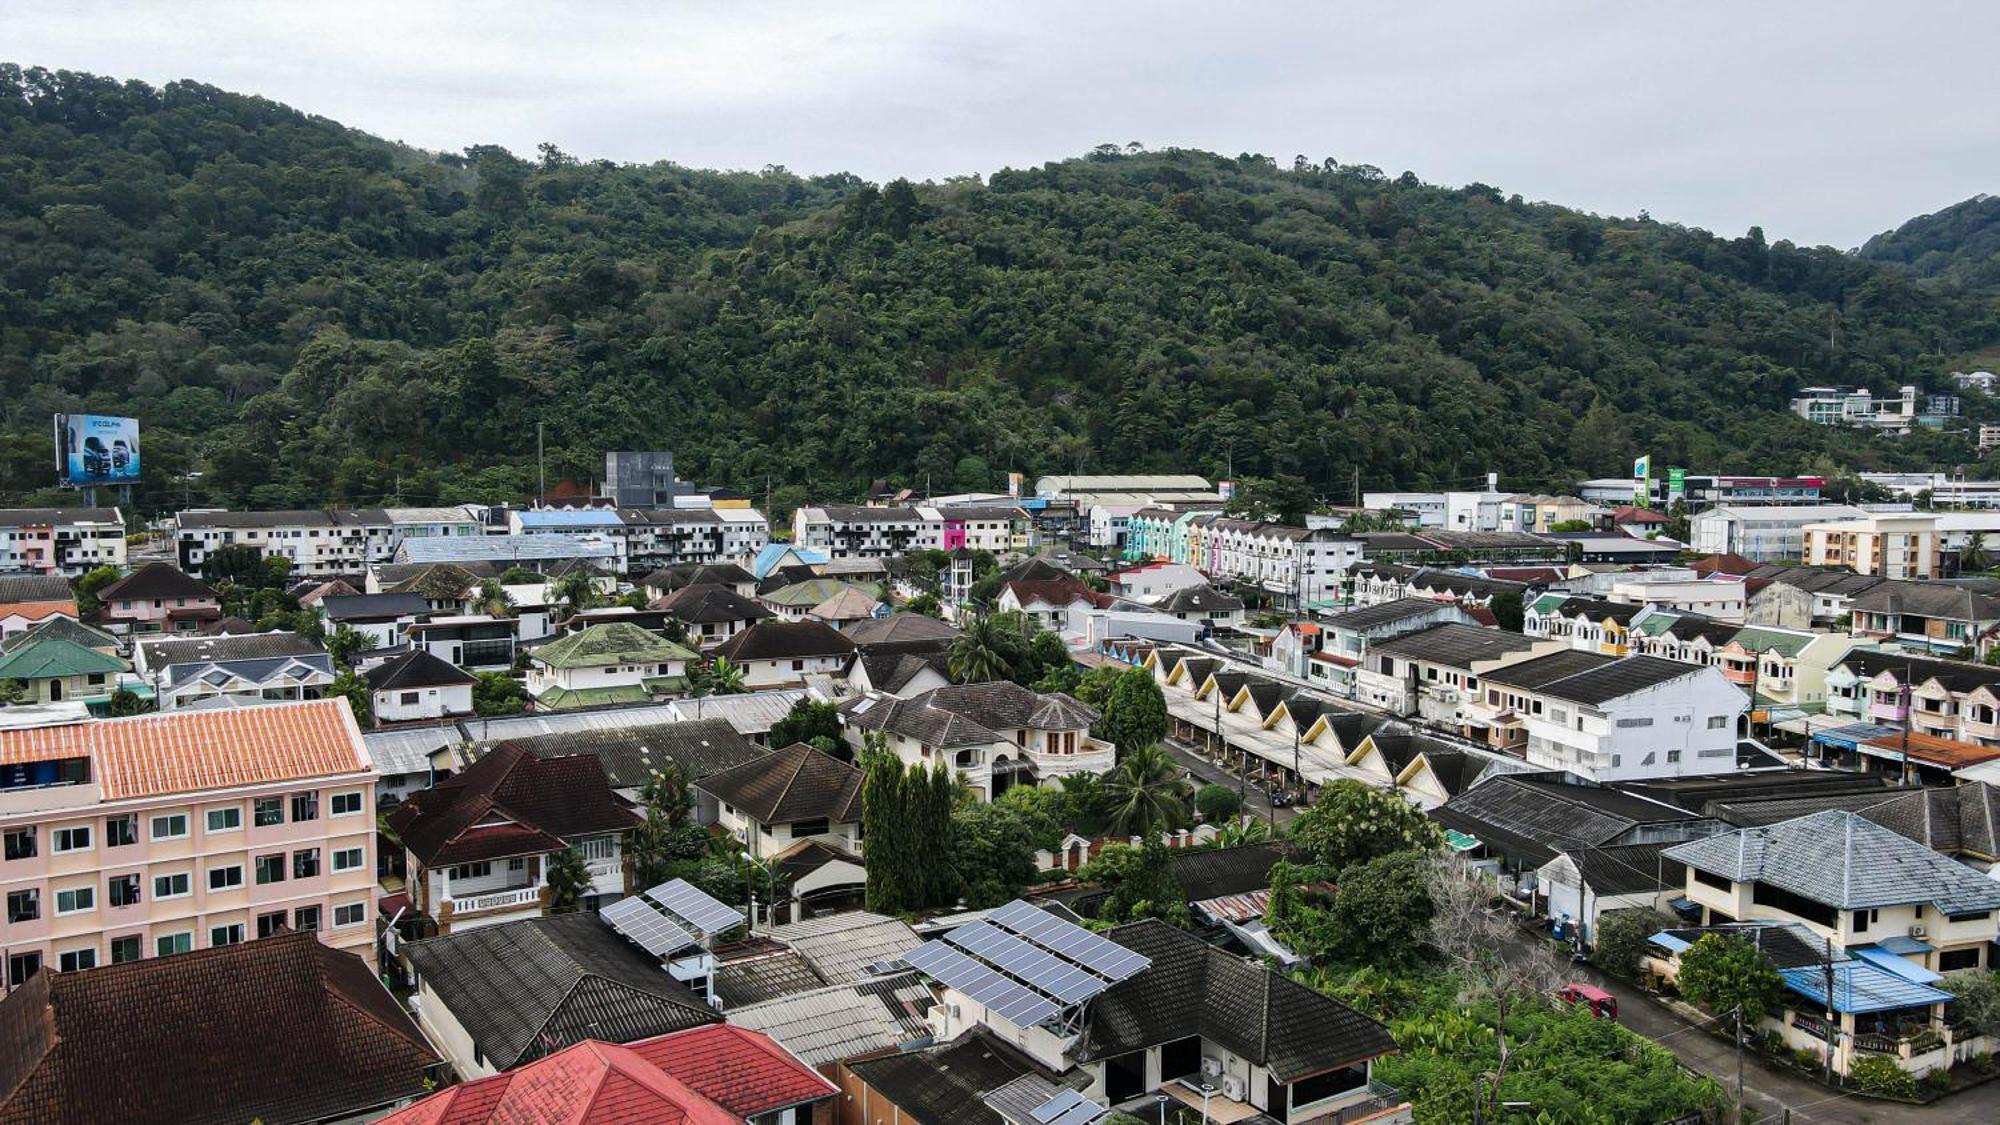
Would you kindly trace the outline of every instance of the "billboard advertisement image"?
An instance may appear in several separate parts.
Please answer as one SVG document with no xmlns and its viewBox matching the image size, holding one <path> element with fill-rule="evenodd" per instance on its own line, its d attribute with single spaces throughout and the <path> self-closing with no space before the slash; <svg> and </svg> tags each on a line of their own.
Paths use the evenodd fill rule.
<svg viewBox="0 0 2000 1125">
<path fill-rule="evenodd" d="M 141 468 L 138 421 L 134 418 L 78 414 L 55 416 L 58 471 L 61 483 L 81 487 L 108 484 L 131 484 L 139 479 Z"/>
</svg>

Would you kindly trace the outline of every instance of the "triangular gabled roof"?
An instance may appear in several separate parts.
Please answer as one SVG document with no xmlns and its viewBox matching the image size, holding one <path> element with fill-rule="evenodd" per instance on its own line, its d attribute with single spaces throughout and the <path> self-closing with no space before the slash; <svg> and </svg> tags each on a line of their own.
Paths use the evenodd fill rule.
<svg viewBox="0 0 2000 1125">
<path fill-rule="evenodd" d="M 629 805 L 612 790 L 599 760 L 589 756 L 538 758 L 518 744 L 502 744 L 462 772 L 410 797 L 390 815 L 390 825 L 406 846 L 426 867 L 559 851 L 571 837 L 626 831 L 639 821 Z"/>
</svg>

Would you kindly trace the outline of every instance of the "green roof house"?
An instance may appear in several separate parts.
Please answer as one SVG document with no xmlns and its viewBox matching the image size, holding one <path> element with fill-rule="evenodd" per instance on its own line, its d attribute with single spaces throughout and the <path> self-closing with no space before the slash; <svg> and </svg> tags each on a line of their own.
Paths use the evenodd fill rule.
<svg viewBox="0 0 2000 1125">
<path fill-rule="evenodd" d="M 116 677 L 127 668 L 123 661 L 64 638 L 51 636 L 31 639 L 16 645 L 0 656 L 0 681 L 19 681 L 27 687 L 20 702 L 35 703 L 108 698 L 115 689 Z"/>
<path fill-rule="evenodd" d="M 876 591 L 872 588 L 823 577 L 794 583 L 760 595 L 760 601 L 782 618 L 794 620 L 806 618 L 816 607 L 852 589 L 873 599 Z"/>
<path fill-rule="evenodd" d="M 538 710 L 555 710 L 641 702 L 683 693 L 687 685 L 687 666 L 700 658 L 694 651 L 630 622 L 611 622 L 592 626 L 540 646 L 530 654 L 526 686 Z"/>
</svg>

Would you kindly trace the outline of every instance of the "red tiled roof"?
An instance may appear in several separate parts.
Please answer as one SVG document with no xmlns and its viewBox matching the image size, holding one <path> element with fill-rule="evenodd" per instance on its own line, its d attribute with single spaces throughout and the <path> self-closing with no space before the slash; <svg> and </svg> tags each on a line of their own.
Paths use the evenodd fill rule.
<svg viewBox="0 0 2000 1125">
<path fill-rule="evenodd" d="M 836 1088 L 760 1032 L 719 1024 L 619 1046 L 589 1039 L 512 1071 L 452 1087 L 383 1120 L 382 1125 L 499 1125 L 520 1122 L 574 1125 L 737 1125 L 751 1117 L 832 1097 Z"/>
<path fill-rule="evenodd" d="M 0 732 L 0 765 L 89 756 L 104 801 L 362 773 L 372 768 L 352 712 L 344 699 L 328 699 L 231 710 L 185 711 Z"/>
<path fill-rule="evenodd" d="M 31 621 L 40 621 L 49 617 L 59 615 L 74 618 L 78 617 L 78 608 L 73 599 L 66 601 L 41 601 L 0 603 L 0 618 L 18 616 Z"/>
<path fill-rule="evenodd" d="M 1038 600 L 1049 606 L 1063 606 L 1073 604 L 1078 601 L 1094 602 L 1091 593 L 1085 585 L 1073 578 L 1063 578 L 1018 580 L 1006 583 L 1004 589 L 1012 591 L 1017 601 L 1024 607 Z"/>
</svg>

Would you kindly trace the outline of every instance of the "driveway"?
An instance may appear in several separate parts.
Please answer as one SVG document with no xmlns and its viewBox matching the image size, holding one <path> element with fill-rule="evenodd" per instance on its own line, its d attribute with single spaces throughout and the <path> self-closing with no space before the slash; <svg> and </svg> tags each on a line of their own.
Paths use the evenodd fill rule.
<svg viewBox="0 0 2000 1125">
<path fill-rule="evenodd" d="M 1162 740 L 1162 744 L 1180 765 L 1191 772 L 1196 786 L 1215 783 L 1237 790 L 1240 781 L 1239 777 L 1195 754 L 1186 744 L 1170 737 Z M 1253 783 L 1247 789 L 1245 811 L 1269 822 L 1273 816 L 1268 797 Z M 1296 806 L 1276 809 L 1276 825 L 1281 831 L 1298 813 Z"/>
<path fill-rule="evenodd" d="M 1791 1122 L 1860 1125 L 1950 1125 L 1960 1122 L 2000 1123 L 2000 1082 L 1991 1082 L 1922 1108 L 1837 1093 L 1785 1070 L 1766 1065 L 1753 1051 L 1744 1051 L 1744 1100 L 1766 1124 L 1783 1122 L 1788 1108 Z M 1588 969 L 1583 974 L 1618 998 L 1620 1019 L 1627 1027 L 1673 1050 L 1684 1065 L 1711 1077 L 1733 1091 L 1735 1081 L 1735 1053 L 1730 1043 L 1684 1021 L 1679 1015 L 1639 988 Z"/>
</svg>

